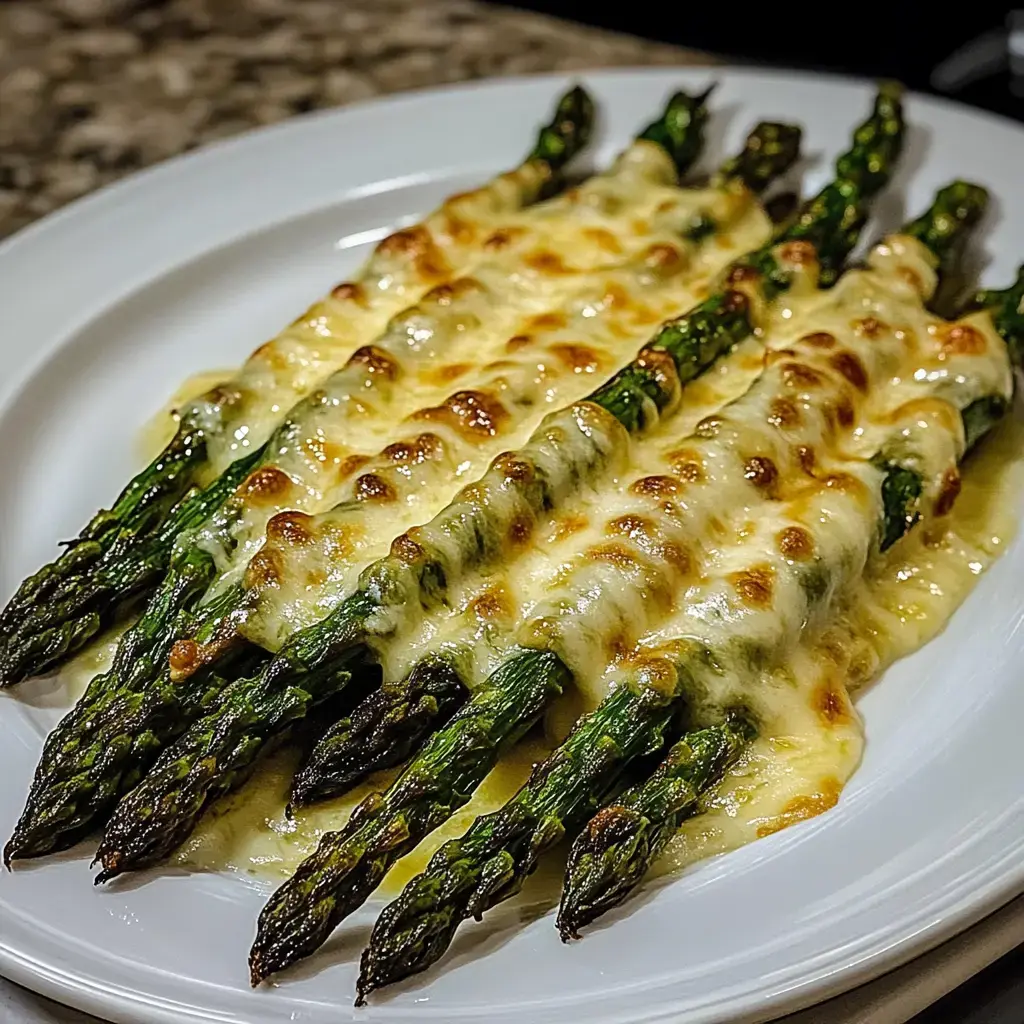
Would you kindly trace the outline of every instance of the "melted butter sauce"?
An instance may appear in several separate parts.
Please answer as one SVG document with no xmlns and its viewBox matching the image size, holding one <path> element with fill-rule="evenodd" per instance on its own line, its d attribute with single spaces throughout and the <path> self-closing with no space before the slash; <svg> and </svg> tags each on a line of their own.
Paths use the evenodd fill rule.
<svg viewBox="0 0 1024 1024">
<path fill-rule="evenodd" d="M 137 451 L 143 464 L 147 464 L 160 453 L 173 438 L 177 429 L 179 420 L 176 410 L 185 403 L 200 396 L 216 386 L 230 380 L 235 371 L 227 369 L 203 371 L 188 377 L 174 392 L 161 409 L 144 424 L 137 437 Z"/>
<path fill-rule="evenodd" d="M 322 835 L 343 825 L 356 805 L 372 791 L 386 787 L 397 773 L 380 773 L 345 796 L 296 811 L 292 820 L 285 813 L 288 791 L 299 760 L 298 752 L 285 748 L 265 760 L 246 787 L 214 806 L 173 861 L 179 867 L 209 871 L 229 871 L 277 883 L 292 875 L 302 860 L 314 850 Z M 443 842 L 464 832 L 478 815 L 499 808 L 525 782 L 534 763 L 544 758 L 553 746 L 544 737 L 531 735 L 507 754 L 476 791 L 471 801 L 406 857 L 397 862 L 380 887 L 380 892 L 391 897 L 426 866 L 427 860 Z"/>
</svg>

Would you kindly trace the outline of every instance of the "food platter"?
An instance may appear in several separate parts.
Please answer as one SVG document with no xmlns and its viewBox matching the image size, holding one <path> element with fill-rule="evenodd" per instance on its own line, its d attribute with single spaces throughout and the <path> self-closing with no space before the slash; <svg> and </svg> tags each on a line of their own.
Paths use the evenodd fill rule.
<svg viewBox="0 0 1024 1024">
<path fill-rule="evenodd" d="M 858 702 L 868 739 L 863 762 L 832 812 L 654 884 L 572 947 L 562 947 L 548 914 L 521 903 L 500 908 L 457 938 L 452 954 L 431 975 L 401 984 L 363 1010 L 349 1008 L 355 963 L 380 900 L 368 905 L 329 940 L 323 955 L 256 992 L 248 989 L 244 959 L 268 886 L 235 875 L 159 870 L 104 890 L 90 887 L 86 849 L 23 865 L 0 878 L 0 970 L 14 980 L 75 1006 L 117 1021 L 441 1020 L 555 1020 L 570 1012 L 598 1021 L 767 1019 L 854 987 L 943 941 L 1023 891 L 1024 810 L 1019 784 L 1024 764 L 1015 736 L 1024 701 L 1018 686 L 1021 545 L 1015 541 L 986 574 L 940 637 L 887 672 Z M 430 92 L 303 119 L 176 160 L 82 202 L 13 239 L 0 252 L 6 374 L 0 388 L 2 583 L 5 596 L 138 467 L 140 454 L 126 440 L 195 369 L 233 365 L 269 332 L 346 275 L 386 231 L 520 159 L 521 142 L 567 81 L 541 77 Z M 915 96 L 906 103 L 911 130 L 898 178 L 878 207 L 878 222 L 890 228 L 954 176 L 987 185 L 997 202 L 984 236 L 986 284 L 1005 283 L 1020 258 L 1024 198 L 1013 172 L 1024 163 L 1024 131 L 999 120 Z M 771 116 L 803 124 L 809 153 L 828 154 L 806 169 L 804 192 L 818 188 L 872 94 L 870 85 L 830 79 L 715 69 L 719 86 L 708 146 L 712 160 L 732 151 L 753 120 Z M 10 833 L 42 741 L 68 701 L 61 681 L 33 683 L 0 701 L 0 827 Z M 672 88 L 707 85 L 710 72 L 639 71 L 583 75 L 603 112 L 594 161 L 607 162 Z"/>
</svg>

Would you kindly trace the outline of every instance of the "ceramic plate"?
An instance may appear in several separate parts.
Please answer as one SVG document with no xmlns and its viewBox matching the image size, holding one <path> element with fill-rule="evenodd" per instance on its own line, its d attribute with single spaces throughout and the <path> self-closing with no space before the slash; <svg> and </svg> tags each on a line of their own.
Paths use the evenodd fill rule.
<svg viewBox="0 0 1024 1024">
<path fill-rule="evenodd" d="M 867 756 L 834 811 L 655 885 L 572 947 L 562 947 L 549 917 L 528 921 L 509 906 L 462 930 L 451 953 L 434 972 L 399 986 L 359 1012 L 350 1008 L 356 959 L 377 908 L 371 905 L 341 928 L 319 957 L 274 987 L 249 991 L 245 961 L 264 894 L 233 875 L 160 873 L 107 891 L 91 887 L 86 848 L 0 876 L 0 973 L 55 998 L 118 1022 L 446 1022 L 760 1021 L 833 995 L 918 955 L 1024 891 L 1024 681 L 1021 676 L 1024 545 L 1015 542 L 984 578 L 939 639 L 895 667 L 860 701 L 868 736 Z M 189 372 L 234 364 L 356 265 L 385 231 L 520 159 L 520 149 L 567 80 L 553 77 L 488 83 L 422 93 L 297 120 L 174 160 L 66 209 L 0 246 L 0 558 L 0 595 L 53 554 L 53 538 L 72 535 L 139 465 L 135 431 Z M 817 187 L 871 100 L 871 85 L 826 78 L 715 69 L 587 74 L 603 115 L 596 160 L 608 160 L 675 88 L 719 80 L 708 163 L 736 145 L 751 123 L 767 116 L 803 122 L 809 151 L 823 155 L 806 176 L 807 191 Z M 878 215 L 886 226 L 925 206 L 935 188 L 958 175 L 984 182 L 999 200 L 987 237 L 986 281 L 1004 283 L 1024 256 L 1024 130 L 990 116 L 915 96 L 906 104 L 912 130 L 901 173 Z M 10 834 L 44 736 L 63 711 L 60 687 L 34 684 L 0 699 L 0 833 Z"/>
</svg>

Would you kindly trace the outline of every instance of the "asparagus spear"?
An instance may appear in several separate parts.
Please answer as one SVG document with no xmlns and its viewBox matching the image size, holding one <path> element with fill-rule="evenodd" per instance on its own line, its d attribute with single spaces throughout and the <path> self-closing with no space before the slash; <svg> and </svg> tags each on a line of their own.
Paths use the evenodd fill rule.
<svg viewBox="0 0 1024 1024">
<path fill-rule="evenodd" d="M 774 567 L 775 588 L 790 591 L 777 605 L 788 610 L 757 629 L 756 637 L 735 637 L 733 622 L 708 626 L 713 640 L 686 639 L 664 645 L 665 659 L 652 671 L 653 651 L 645 665 L 655 678 L 645 681 L 642 672 L 620 681 L 595 711 L 579 720 L 570 736 L 533 774 L 524 787 L 502 808 L 477 820 L 461 838 L 449 841 L 434 854 L 425 871 L 410 882 L 400 896 L 381 913 L 363 956 L 357 990 L 357 1006 L 370 991 L 426 969 L 444 954 L 462 920 L 477 916 L 518 892 L 542 855 L 567 835 L 574 835 L 596 811 L 594 822 L 574 848 L 570 865 L 570 886 L 559 924 L 566 936 L 628 893 L 698 796 L 701 782 L 714 781 L 711 773 L 694 776 L 703 758 L 684 747 L 676 748 L 651 780 L 623 796 L 612 810 L 599 810 L 622 791 L 627 769 L 641 757 L 658 749 L 690 694 L 702 692 L 706 680 L 745 657 L 746 646 L 737 640 L 752 639 L 761 651 L 784 652 L 799 633 L 828 610 L 836 595 L 862 572 L 870 550 L 870 531 L 847 539 L 836 532 L 814 538 L 818 553 L 812 574 L 828 578 L 823 587 L 804 568 L 787 568 L 785 555 Z M 858 473 L 873 483 L 874 511 L 881 521 L 874 544 L 892 531 L 885 519 L 894 513 L 901 523 L 913 522 L 926 496 L 937 501 L 944 472 L 964 455 L 966 435 L 947 430 L 941 450 L 930 440 L 916 410 L 900 419 L 878 458 L 862 465 Z M 920 483 L 909 508 L 882 501 L 887 475 L 895 470 L 916 473 Z M 827 518 L 865 515 L 859 498 L 833 496 Z M 759 555 L 777 551 L 770 539 L 783 519 L 767 521 L 765 538 L 752 545 Z M 699 612 L 683 632 L 696 638 L 703 627 Z M 732 740 L 741 747 L 747 740 L 739 733 Z"/>
<path fill-rule="evenodd" d="M 177 509 L 204 472 L 216 467 L 217 450 L 262 404 L 275 409 L 283 394 L 271 352 L 266 345 L 257 351 L 233 381 L 201 397 L 182 410 L 178 432 L 163 452 L 124 489 L 110 509 L 99 512 L 67 546 L 63 554 L 23 582 L 0 615 L 0 685 L 8 685 L 57 665 L 93 637 L 126 601 L 151 587 L 166 567 L 173 536 L 161 529 L 174 514 L 190 518 L 195 514 Z M 577 86 L 560 99 L 552 122 L 540 130 L 535 146 L 517 171 L 502 176 L 467 201 L 501 215 L 535 201 L 557 189 L 562 169 L 589 140 L 594 112 L 591 98 Z M 385 240 L 355 283 L 335 289 L 332 300 L 343 304 L 347 318 L 359 319 L 365 305 L 387 309 L 384 299 L 405 294 L 402 285 L 417 262 L 398 244 Z M 317 318 L 303 341 L 300 330 L 290 341 L 301 361 L 278 358 L 278 364 L 316 366 L 318 358 L 327 372 L 337 351 L 318 356 L 325 348 L 322 317 Z M 686 117 L 703 118 L 703 105 L 693 108 L 681 94 L 672 107 L 677 152 L 686 149 L 688 134 L 681 126 Z M 453 199 L 426 223 L 426 229 L 457 209 Z M 461 244 L 452 238 L 450 255 L 457 256 Z M 247 444 L 258 445 L 261 439 L 249 432 Z M 389 287 L 376 287 L 381 276 L 388 277 Z M 160 533 L 165 543 L 154 543 L 153 533 Z M 311 391 L 317 381 L 314 375 L 305 390 Z M 48 609 L 42 623 L 37 610 Z M 140 556 L 138 544 L 148 544 Z"/>
<path fill-rule="evenodd" d="M 756 727 L 747 715 L 729 716 L 723 723 L 689 733 L 673 746 L 663 762 L 645 783 L 630 788 L 612 804 L 598 812 L 575 840 L 570 854 L 557 925 L 564 941 L 579 937 L 578 929 L 623 900 L 641 880 L 651 862 L 663 850 L 682 821 L 698 810 L 701 796 L 718 783 L 756 734 Z"/>
<path fill-rule="evenodd" d="M 192 798 L 183 806 L 171 791 L 181 786 L 187 761 L 213 794 L 223 793 L 217 762 L 228 777 L 238 772 L 237 749 L 253 759 L 261 746 L 316 703 L 338 693 L 348 680 L 348 665 L 379 644 L 393 641 L 414 617 L 442 601 L 449 584 L 472 568 L 492 564 L 502 557 L 510 526 L 534 523 L 624 456 L 624 431 L 638 432 L 677 403 L 681 382 L 694 379 L 722 353 L 753 330 L 751 299 L 728 284 L 688 315 L 667 324 L 633 362 L 583 402 L 550 416 L 519 453 L 499 457 L 480 481 L 466 490 L 429 524 L 394 540 L 391 554 L 363 572 L 360 588 L 323 622 L 293 635 L 257 677 L 232 684 L 216 707 L 162 754 L 153 772 L 112 815 L 100 847 L 104 880 L 167 853 L 182 834 L 193 826 L 202 804 Z M 757 297 L 770 298 L 789 289 L 816 249 L 821 266 L 843 261 L 864 219 L 863 207 L 851 202 L 858 184 L 844 179 L 826 188 L 781 239 L 740 262 L 727 276 Z M 873 189 L 882 184 L 881 164 L 890 169 L 902 142 L 899 131 L 881 137 L 869 132 L 873 156 L 863 180 Z M 894 97 L 882 90 L 871 119 L 890 125 Z M 191 816 L 183 828 L 178 815 L 183 813 Z"/>
<path fill-rule="evenodd" d="M 83 700 L 48 739 L 28 806 L 7 849 L 7 857 L 29 856 L 60 848 L 82 836 L 93 823 L 102 820 L 124 789 L 117 786 L 117 772 L 133 784 L 155 757 L 161 745 L 174 739 L 207 706 L 212 690 L 208 672 L 187 686 L 178 673 L 159 676 L 159 668 L 177 638 L 195 633 L 191 610 L 213 579 L 217 568 L 211 553 L 226 546 L 233 519 L 245 515 L 245 502 L 237 495 L 226 502 L 206 502 L 215 512 L 195 534 L 180 537 L 171 567 L 139 624 L 121 642 L 126 658 L 118 657 L 111 671 L 94 680 Z M 738 158 L 730 179 L 760 187 L 771 173 L 780 173 L 795 159 L 799 130 L 769 123 L 758 126 Z M 697 155 L 706 115 L 703 97 L 691 98 L 679 93 L 671 99 L 662 119 L 678 123 L 689 110 L 689 131 L 676 131 L 676 144 L 670 156 L 680 172 Z M 205 621 L 220 622 L 238 613 L 230 604 L 234 595 L 230 590 L 199 609 Z M 298 417 L 294 410 L 277 436 L 265 448 L 270 454 L 286 446 Z M 120 742 L 127 714 L 134 730 L 147 736 L 145 747 Z M 222 500 L 226 495 L 218 481 L 207 492 L 219 491 Z M 238 668 L 220 663 L 219 673 Z M 513 381 L 504 378 L 504 390 L 508 392 Z M 137 694 L 148 686 L 151 691 L 143 698 Z M 450 313 L 455 303 L 444 299 Z M 394 333 L 404 340 L 404 333 L 396 327 Z"/>
</svg>

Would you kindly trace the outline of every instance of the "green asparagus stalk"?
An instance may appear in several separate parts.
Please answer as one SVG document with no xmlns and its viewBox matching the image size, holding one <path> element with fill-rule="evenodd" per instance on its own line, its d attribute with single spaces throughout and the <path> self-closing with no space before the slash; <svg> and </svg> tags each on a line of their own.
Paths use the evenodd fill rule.
<svg viewBox="0 0 1024 1024">
<path fill-rule="evenodd" d="M 405 680 L 387 683 L 366 698 L 349 716 L 338 721 L 323 737 L 295 777 L 290 803 L 297 807 L 344 792 L 370 772 L 400 764 L 419 746 L 425 736 L 444 723 L 469 695 L 454 665 L 442 658 L 430 658 Z M 799 130 L 785 125 L 762 122 L 749 134 L 741 151 L 724 162 L 712 179 L 716 187 L 726 190 L 738 184 L 759 194 L 791 166 L 797 155 L 800 136 Z M 690 237 L 703 237 L 719 229 L 706 216 L 689 230 Z"/>
<path fill-rule="evenodd" d="M 57 666 L 94 636 L 129 601 L 152 589 L 166 570 L 175 534 L 164 528 L 176 517 L 191 521 L 211 510 L 201 494 L 190 500 L 189 490 L 209 463 L 209 442 L 229 429 L 231 402 L 218 390 L 186 407 L 176 434 L 162 454 L 129 483 L 110 509 L 99 512 L 58 558 L 24 581 L 0 615 L 0 685 L 9 685 Z M 523 163 L 535 172 L 525 176 L 512 204 L 525 205 L 551 194 L 562 183 L 561 171 L 589 140 L 594 114 L 592 99 L 581 87 L 575 87 L 559 100 L 552 122 L 540 130 L 535 146 Z M 704 105 L 679 94 L 671 107 L 675 148 L 669 151 L 685 160 L 694 144 L 682 125 L 687 117 L 703 126 Z"/>
<path fill-rule="evenodd" d="M 519 453 L 499 457 L 480 481 L 465 490 L 427 525 L 394 540 L 391 554 L 363 571 L 360 588 L 321 623 L 293 635 L 258 676 L 232 685 L 220 703 L 161 755 L 152 773 L 113 814 L 100 847 L 104 880 L 131 868 L 139 860 L 150 864 L 158 851 L 165 855 L 194 824 L 204 803 L 195 799 L 180 802 L 173 790 L 182 784 L 185 761 L 199 774 L 211 795 L 224 793 L 221 776 L 238 773 L 237 748 L 253 759 L 262 745 L 318 702 L 338 694 L 348 679 L 348 666 L 380 644 L 393 641 L 409 618 L 442 602 L 449 584 L 472 568 L 495 563 L 504 553 L 503 541 L 513 520 L 534 523 L 603 471 L 620 448 L 595 413 L 605 411 L 632 434 L 646 428 L 677 401 L 681 383 L 694 379 L 735 343 L 753 332 L 753 317 L 749 295 L 728 284 L 691 313 L 664 326 L 636 360 L 590 396 L 589 401 L 550 416 Z M 727 277 L 768 300 L 788 289 L 797 273 L 775 254 L 800 241 L 799 264 L 805 266 L 808 250 L 817 251 L 820 266 L 843 261 L 865 219 L 864 202 L 850 204 L 858 183 L 843 180 L 825 188 L 781 239 L 740 262 Z M 868 134 L 874 155 L 863 178 L 874 189 L 884 180 L 877 167 L 891 168 L 902 143 L 900 131 Z M 897 99 L 882 90 L 871 117 L 887 124 Z M 146 833 L 146 844 L 135 841 L 140 830 Z M 221 719 L 242 727 L 221 727 Z"/>
<path fill-rule="evenodd" d="M 623 901 L 638 884 L 684 820 L 699 810 L 700 798 L 719 782 L 757 733 L 750 716 L 740 715 L 728 718 L 722 724 L 689 733 L 671 748 L 664 761 L 647 781 L 631 788 L 593 817 L 574 842 L 569 856 L 557 926 L 564 941 L 580 937 L 578 930 Z"/>
<path fill-rule="evenodd" d="M 133 784 L 155 758 L 162 745 L 174 739 L 207 708 L 212 694 L 210 672 L 205 670 L 194 682 L 160 670 L 177 638 L 201 635 L 197 622 L 218 623 L 232 617 L 235 592 L 231 589 L 196 608 L 217 570 L 209 551 L 219 545 L 179 537 L 179 550 L 140 623 L 127 634 L 121 646 L 133 656 L 116 659 L 112 670 L 95 680 L 79 706 L 58 727 L 47 742 L 28 804 L 6 853 L 10 857 L 22 857 L 61 848 L 104 819 L 125 787 L 117 788 L 117 772 Z M 733 180 L 760 185 L 770 173 L 781 173 L 795 158 L 799 141 L 799 130 L 768 123 L 757 126 L 738 158 Z M 689 143 L 678 132 L 673 158 L 680 173 L 698 155 L 705 117 L 704 96 L 691 98 L 678 93 L 670 102 L 663 118 L 679 120 L 684 106 L 690 111 Z M 204 510 L 213 508 L 201 529 L 221 535 L 230 528 L 230 516 L 244 512 L 237 499 L 203 503 Z M 145 747 L 118 742 L 124 726 L 119 717 L 130 713 L 133 729 L 148 736 Z M 224 685 L 223 675 L 253 660 L 239 661 L 233 648 L 226 649 L 213 677 Z M 266 448 L 269 453 L 289 444 L 287 434 L 298 417 L 294 410 Z M 51 824 L 67 822 L 63 837 L 52 833 Z M 135 657 L 142 644 L 147 657 Z M 143 698 L 136 695 L 146 687 L 151 691 Z M 224 659 L 235 659 L 235 665 L 224 664 Z M 222 487 L 218 481 L 208 491 Z"/>
<path fill-rule="evenodd" d="M 426 969 L 444 954 L 462 920 L 477 916 L 518 892 L 540 857 L 566 835 L 572 836 L 622 788 L 627 769 L 643 755 L 657 750 L 689 693 L 697 689 L 705 664 L 718 662 L 721 654 L 692 641 L 678 644 L 673 681 L 661 676 L 655 687 L 633 677 L 621 682 L 593 713 L 580 719 L 567 740 L 535 771 L 525 786 L 501 809 L 479 818 L 461 838 L 449 841 L 435 853 L 427 867 L 380 916 L 362 960 L 357 1005 L 370 991 Z M 639 816 L 604 811 L 575 848 L 571 865 L 574 881 L 559 925 L 566 936 L 629 893 L 664 844 L 687 807 L 667 798 L 666 782 L 689 770 L 693 760 L 680 748 L 637 793 L 627 792 L 622 802 Z M 876 542 L 907 530 L 917 521 L 925 484 L 918 453 L 908 449 L 907 436 L 914 429 L 901 422 L 873 465 L 878 471 L 881 521 Z M 806 622 L 817 604 L 831 599 L 829 588 L 802 588 L 805 608 L 795 621 Z M 917 473 L 917 488 L 889 488 L 904 497 L 901 503 L 884 499 L 892 474 Z M 1003 303 L 1019 303 L 1019 293 L 1012 289 L 1000 295 Z M 859 559 L 840 549 L 837 562 L 855 564 Z"/>
<path fill-rule="evenodd" d="M 543 652 L 524 652 L 496 685 L 481 693 L 454 716 L 448 728 L 436 734 L 384 795 L 373 793 L 356 808 L 344 830 L 325 834 L 314 854 L 305 860 L 293 877 L 278 889 L 260 916 L 259 932 L 249 960 L 253 984 L 319 947 L 342 919 L 363 904 L 395 861 L 416 846 L 420 838 L 446 820 L 468 798 L 483 775 L 494 764 L 501 751 L 517 741 L 536 721 L 549 703 L 569 681 L 569 674 L 557 657 Z M 513 729 L 495 729 L 497 723 L 515 719 Z"/>
</svg>

